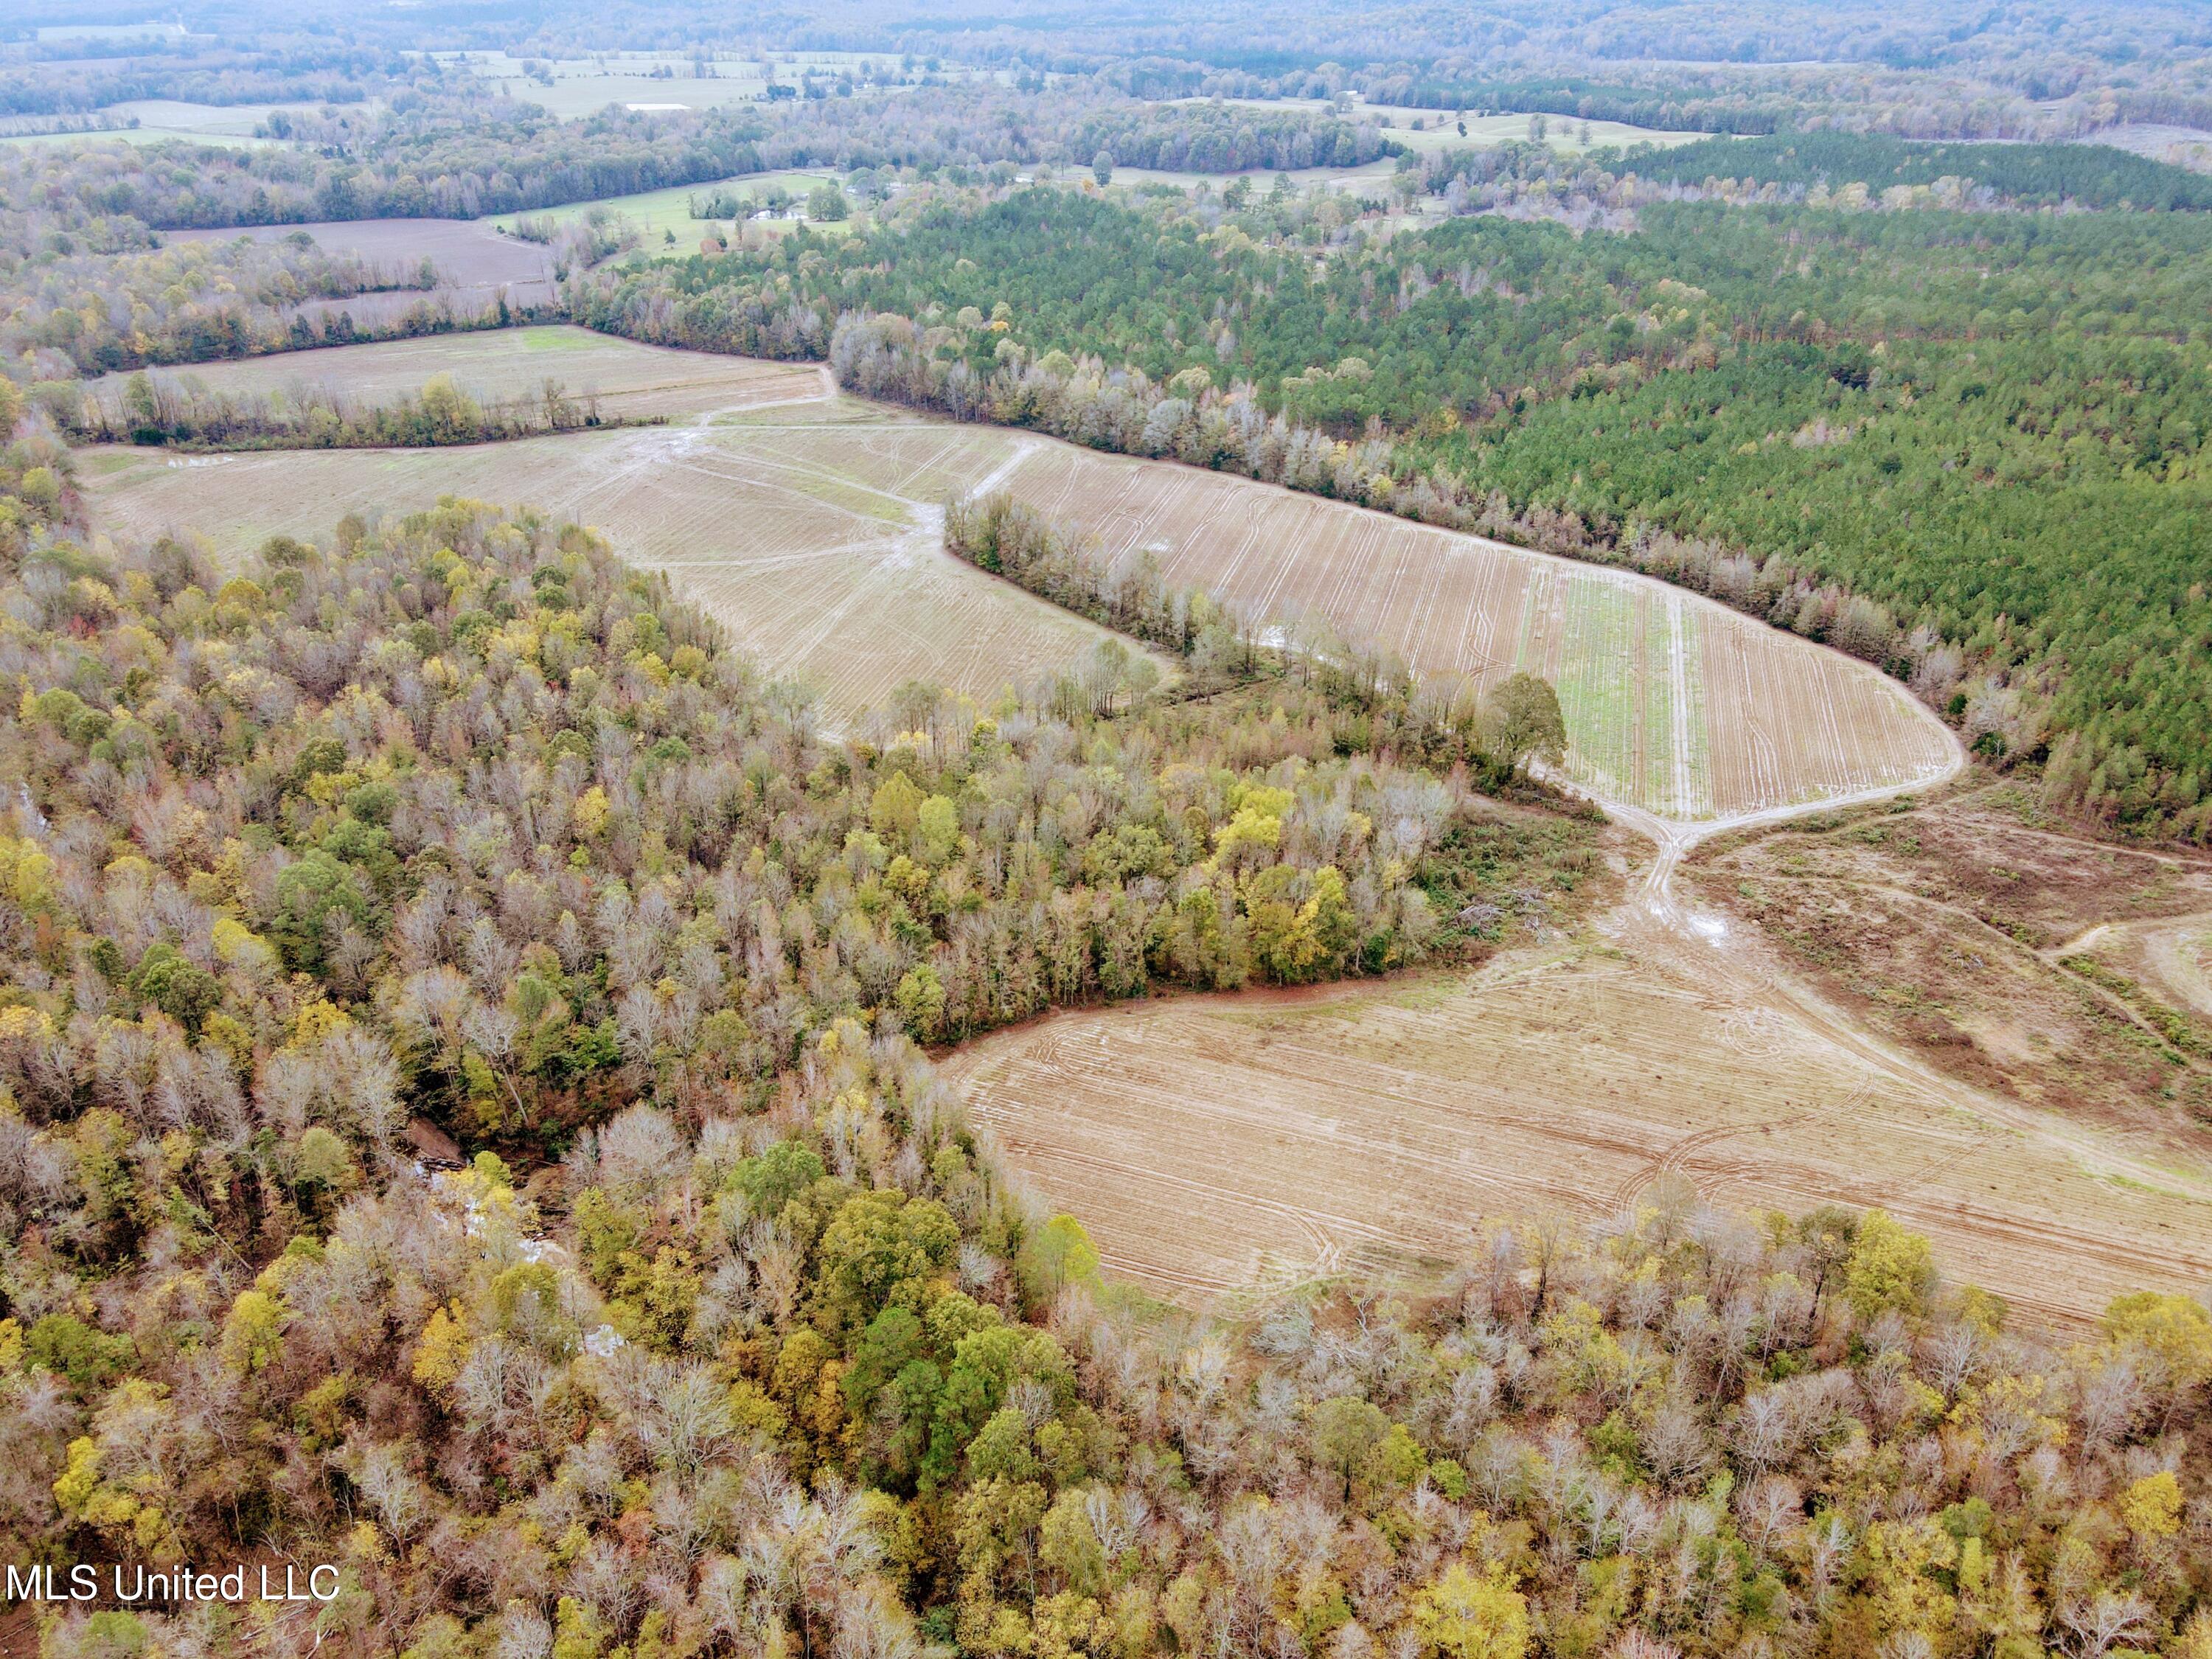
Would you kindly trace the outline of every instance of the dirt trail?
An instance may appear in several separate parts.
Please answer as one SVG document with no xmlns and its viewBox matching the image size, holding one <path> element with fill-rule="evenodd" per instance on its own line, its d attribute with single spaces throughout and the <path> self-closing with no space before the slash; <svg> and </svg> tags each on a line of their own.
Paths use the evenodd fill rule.
<svg viewBox="0 0 2212 1659">
<path fill-rule="evenodd" d="M 1654 842 L 1654 864 L 1634 896 L 1600 927 L 1656 963 L 1665 962 L 1714 980 L 1745 1001 L 1783 1006 L 1824 1039 L 1855 1056 L 1880 1077 L 2010 1127 L 2063 1153 L 2100 1177 L 2137 1182 L 2212 1204 L 2212 1176 L 2130 1156 L 2110 1135 L 2074 1126 L 2056 1115 L 1962 1084 L 1856 1024 L 1802 980 L 1780 969 L 1765 948 L 1734 942 L 1729 921 L 1694 912 L 1676 890 L 1674 878 L 1682 860 L 1699 844 L 1725 832 L 1876 802 L 1940 786 L 1963 770 L 1967 762 L 1960 747 L 1950 773 L 1936 781 L 1873 790 L 1818 805 L 1775 809 L 1708 823 L 1682 824 L 1628 807 L 1607 805 L 1608 813 Z M 2089 929 L 2068 949 L 2080 949 L 2109 930 L 2108 923 Z"/>
</svg>

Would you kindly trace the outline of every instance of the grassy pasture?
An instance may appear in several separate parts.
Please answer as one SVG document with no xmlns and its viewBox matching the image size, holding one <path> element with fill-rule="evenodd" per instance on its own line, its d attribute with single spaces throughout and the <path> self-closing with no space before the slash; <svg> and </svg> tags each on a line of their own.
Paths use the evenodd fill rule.
<svg viewBox="0 0 2212 1659">
<path fill-rule="evenodd" d="M 702 78 L 683 73 L 671 78 L 656 78 L 648 74 L 610 73 L 558 76 L 552 88 L 521 76 L 491 81 L 489 84 L 517 101 L 539 104 L 560 119 L 574 119 L 597 113 L 609 106 L 676 106 L 696 110 L 753 103 L 758 100 L 765 83 L 756 78 Z"/>
<path fill-rule="evenodd" d="M 1454 112 L 1360 102 L 1354 104 L 1347 118 L 1355 121 L 1388 121 L 1388 137 L 1418 153 L 1457 148 L 1487 148 L 1529 138 L 1530 113 L 1511 112 L 1463 117 L 1468 131 L 1462 137 Z M 1639 143 L 1670 146 L 1710 137 L 1708 133 L 1647 129 L 1624 123 L 1546 115 L 1547 143 L 1564 154 L 1578 155 L 1602 147 L 1625 148 Z M 1231 99 L 1228 105 L 1260 111 L 1305 110 L 1322 114 L 1331 108 L 1328 100 L 1297 99 L 1276 100 Z M 1581 137 L 1583 127 L 1589 129 L 1587 142 Z M 1416 119 L 1425 124 L 1419 131 L 1413 127 Z"/>
<path fill-rule="evenodd" d="M 688 206 L 694 197 L 705 198 L 723 188 L 759 200 L 775 185 L 800 198 L 823 183 L 835 181 L 836 175 L 830 170 L 783 169 L 700 184 L 584 202 L 535 211 L 526 216 L 562 223 L 580 223 L 593 209 L 604 208 L 633 222 L 644 233 L 647 252 L 660 251 L 664 232 L 673 231 L 681 251 L 692 252 L 700 239 L 718 224 L 726 230 L 729 222 L 701 221 L 690 217 Z M 505 234 L 513 232 L 514 215 L 486 221 Z M 836 227 L 824 225 L 817 228 L 832 231 Z"/>
<path fill-rule="evenodd" d="M 113 125 L 93 132 L 0 135 L 0 142 L 24 144 L 54 144 L 81 141 L 118 141 L 147 146 L 173 140 L 226 147 L 280 147 L 285 141 L 253 137 L 255 129 L 277 112 L 307 112 L 323 106 L 313 101 L 274 102 L 214 105 L 173 100 L 152 99 L 122 101 L 98 112 L 99 118 Z"/>
</svg>

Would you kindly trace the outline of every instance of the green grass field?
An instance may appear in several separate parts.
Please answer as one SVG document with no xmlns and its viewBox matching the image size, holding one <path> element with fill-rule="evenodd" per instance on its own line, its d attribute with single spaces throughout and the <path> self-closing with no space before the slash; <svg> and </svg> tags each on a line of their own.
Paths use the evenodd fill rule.
<svg viewBox="0 0 2212 1659">
<path fill-rule="evenodd" d="M 1466 135 L 1460 135 L 1453 112 L 1356 102 L 1347 119 L 1387 122 L 1388 137 L 1418 153 L 1458 148 L 1486 148 L 1530 137 L 1531 114 L 1518 112 L 1465 117 Z M 1671 146 L 1708 137 L 1711 134 L 1648 129 L 1621 123 L 1549 115 L 1544 117 L 1547 144 L 1565 154 L 1577 155 L 1594 149 L 1647 143 Z M 1257 111 L 1305 110 L 1321 113 L 1331 107 L 1326 100 L 1228 100 L 1229 104 Z"/>
<path fill-rule="evenodd" d="M 215 146 L 260 148 L 279 146 L 283 141 L 253 137 L 254 130 L 276 111 L 307 112 L 320 107 L 312 102 L 260 103 L 221 106 L 170 100 L 140 100 L 115 104 L 98 112 L 100 118 L 114 124 L 95 132 L 9 135 L 0 141 L 17 144 L 56 144 L 89 141 L 118 141 L 141 146 L 177 140 Z M 127 125 L 135 117 L 137 126 Z"/>
<path fill-rule="evenodd" d="M 562 223 L 580 222 L 594 208 L 605 208 L 639 226 L 649 252 L 665 247 L 664 234 L 672 231 L 682 251 L 691 252 L 711 223 L 690 217 L 690 201 L 723 190 L 759 199 L 777 185 L 798 198 L 837 176 L 829 170 L 781 170 L 700 184 L 568 204 L 527 216 Z M 502 231 L 512 231 L 515 216 L 504 216 L 491 222 Z"/>
</svg>

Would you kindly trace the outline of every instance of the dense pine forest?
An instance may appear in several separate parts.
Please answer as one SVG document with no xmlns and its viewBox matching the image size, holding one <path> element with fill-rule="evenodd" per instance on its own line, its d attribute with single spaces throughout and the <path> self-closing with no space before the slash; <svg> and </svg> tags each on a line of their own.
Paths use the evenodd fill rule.
<svg viewBox="0 0 2212 1659">
<path fill-rule="evenodd" d="M 903 368 L 872 383 L 962 413 L 1035 424 L 1082 440 L 1229 466 L 1681 576 L 1776 622 L 1893 663 L 1994 759 L 2045 763 L 2054 800 L 2130 830 L 2205 835 L 2212 776 L 2203 532 L 2212 221 L 2188 214 L 1864 211 L 1842 203 L 1649 202 L 1622 233 L 1481 216 L 1368 246 L 1289 194 L 1258 191 L 1206 213 L 1036 190 L 927 211 L 866 236 L 602 276 L 574 304 L 593 325 L 668 343 L 776 355 L 823 355 L 838 315 L 886 313 L 914 320 Z M 1301 429 L 1346 447 L 1312 465 L 1285 459 Z"/>
<path fill-rule="evenodd" d="M 1946 179 L 1971 180 L 2014 206 L 2198 211 L 2212 207 L 2212 180 L 2110 146 L 2045 143 L 2014 144 L 1914 143 L 1887 136 L 1827 132 L 1794 132 L 1756 140 L 1702 142 L 1666 149 L 1639 148 L 1627 163 L 1644 179 L 1696 185 L 1716 174 L 1804 188 L 1863 184 L 1877 194 L 1893 186 L 1933 186 Z"/>
</svg>

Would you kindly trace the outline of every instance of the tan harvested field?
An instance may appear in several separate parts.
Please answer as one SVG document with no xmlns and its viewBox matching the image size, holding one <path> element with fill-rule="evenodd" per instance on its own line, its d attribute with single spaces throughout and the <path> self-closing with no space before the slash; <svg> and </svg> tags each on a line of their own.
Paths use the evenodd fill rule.
<svg viewBox="0 0 2212 1659">
<path fill-rule="evenodd" d="M 1221 474 L 1036 442 L 1006 486 L 1059 520 L 1089 529 L 1115 557 L 1152 550 L 1170 585 L 1199 586 L 1267 620 L 1321 616 L 1357 643 L 1388 647 L 1425 672 L 1459 671 L 1486 684 L 1525 667 L 1558 686 L 1571 738 L 1566 774 L 1604 800 L 1686 821 L 1714 820 L 1943 777 L 1958 765 L 1957 743 L 1937 720 L 1872 667 L 1802 641 L 1685 591 L 1633 574 L 1572 562 Z"/>
<path fill-rule="evenodd" d="M 155 378 L 198 383 L 212 392 L 237 395 L 288 395 L 305 387 L 336 392 L 354 405 L 368 407 L 415 394 L 432 375 L 449 373 L 464 390 L 485 399 L 535 397 L 550 379 L 574 399 L 594 398 L 602 416 L 674 417 L 820 398 L 825 388 L 822 372 L 816 368 L 662 349 L 566 326 L 540 326 L 337 347 L 154 372 Z M 91 383 L 95 392 L 112 403 L 128 375 L 118 374 Z"/>
<path fill-rule="evenodd" d="M 1110 1267 L 1184 1303 L 1353 1268 L 1421 1275 L 1465 1249 L 1485 1224 L 1606 1220 L 1671 1178 L 1724 1211 L 1806 1210 L 1823 1203 L 1885 1207 L 1932 1238 L 1946 1274 L 1991 1289 L 2037 1322 L 2078 1324 L 2129 1289 L 2195 1290 L 2212 1272 L 2212 1183 L 2201 1160 L 2170 1162 L 2113 1133 L 1960 1090 L 1863 1037 L 1772 971 L 1755 939 L 1676 927 L 1650 908 L 1629 907 L 1594 941 L 1511 952 L 1474 973 L 1305 992 L 1152 1002 L 1070 1013 L 985 1039 L 943 1061 L 975 1120 L 1042 1200 L 1082 1219 Z"/>
<path fill-rule="evenodd" d="M 412 282 L 424 257 L 433 260 L 441 284 L 434 291 L 412 289 L 306 302 L 295 309 L 301 314 L 319 318 L 348 313 L 358 327 L 378 327 L 393 322 L 423 298 L 443 299 L 459 317 L 489 313 L 503 291 L 511 307 L 520 309 L 549 304 L 556 298 L 550 252 L 544 246 L 502 234 L 488 221 L 395 219 L 163 233 L 170 241 L 229 240 L 242 236 L 269 241 L 303 231 L 327 251 L 357 255 L 400 280 Z"/>
<path fill-rule="evenodd" d="M 907 675 L 943 674 L 963 690 L 988 692 L 1055 662 L 1095 634 L 951 563 L 935 544 L 941 502 L 993 482 L 1097 537 L 1116 556 L 1152 549 L 1172 583 L 1201 586 L 1272 622 L 1317 615 L 1359 641 L 1389 647 L 1424 671 L 1462 671 L 1484 684 L 1529 667 L 1558 686 L 1571 738 L 1565 774 L 1608 805 L 1701 824 L 1936 779 L 1959 764 L 1956 743 L 1941 723 L 1875 671 L 1655 580 L 1559 559 L 1224 475 L 1101 453 L 1024 434 L 945 422 L 821 393 L 818 371 L 637 346 L 574 330 L 546 328 L 344 348 L 199 370 L 207 383 L 275 390 L 317 376 L 362 400 L 414 388 L 441 368 L 471 387 L 532 390 L 546 376 L 602 393 L 605 411 L 697 417 L 682 434 L 576 436 L 489 452 L 212 458 L 108 457 L 96 467 L 95 496 L 118 531 L 136 533 L 196 524 L 235 551 L 275 532 L 322 533 L 341 512 L 425 500 L 450 489 L 580 515 L 643 562 L 679 572 L 771 663 L 809 665 L 842 711 L 873 704 Z"/>
<path fill-rule="evenodd" d="M 767 669 L 816 684 L 835 720 L 885 706 L 897 684 L 918 677 L 983 698 L 1088 653 L 1105 632 L 953 559 L 941 550 L 941 501 L 985 481 L 1012 452 L 1008 435 L 990 429 L 895 419 L 870 406 L 842 400 L 789 412 L 815 416 L 815 423 L 695 426 L 584 433 L 498 445 L 419 451 L 299 452 L 181 458 L 131 449 L 88 452 L 82 473 L 96 521 L 112 535 L 138 538 L 183 527 L 210 535 L 222 556 L 238 557 L 274 533 L 325 538 L 343 514 L 419 510 L 445 492 L 540 508 L 599 526 L 634 562 L 672 573 L 682 593 L 708 608 Z"/>
</svg>

